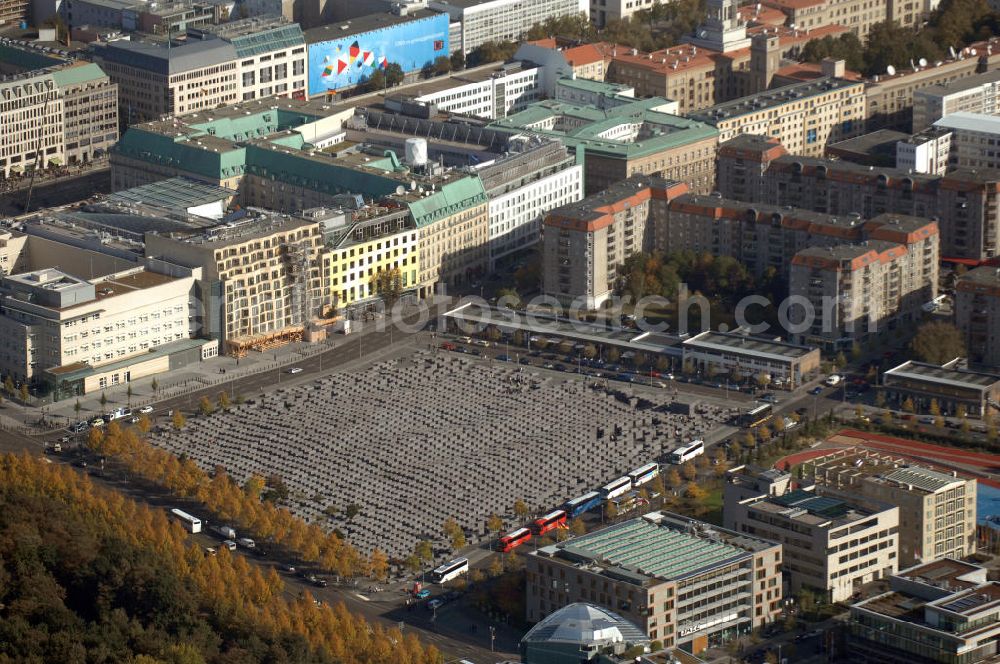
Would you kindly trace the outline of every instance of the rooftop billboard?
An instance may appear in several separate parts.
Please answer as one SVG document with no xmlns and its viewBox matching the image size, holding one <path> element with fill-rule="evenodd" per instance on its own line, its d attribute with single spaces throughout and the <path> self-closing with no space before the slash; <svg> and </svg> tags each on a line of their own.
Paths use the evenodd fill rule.
<svg viewBox="0 0 1000 664">
<path fill-rule="evenodd" d="M 310 96 L 322 95 L 327 92 L 352 87 L 366 80 L 378 69 L 384 69 L 391 63 L 398 63 L 405 72 L 416 71 L 433 62 L 437 57 L 449 55 L 448 33 L 449 19 L 448 14 L 436 14 L 431 16 L 363 33 L 346 36 L 342 39 L 312 43 L 308 45 L 309 61 L 309 77 L 308 92 Z"/>
</svg>

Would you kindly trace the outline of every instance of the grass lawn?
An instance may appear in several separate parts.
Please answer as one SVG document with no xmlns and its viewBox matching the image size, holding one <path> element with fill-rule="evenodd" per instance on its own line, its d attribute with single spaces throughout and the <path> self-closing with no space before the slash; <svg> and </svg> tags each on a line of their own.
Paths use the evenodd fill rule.
<svg viewBox="0 0 1000 664">
<path fill-rule="evenodd" d="M 703 504 L 706 511 L 702 518 L 705 521 L 719 526 L 723 526 L 723 490 L 721 485 L 708 492 Z"/>
</svg>

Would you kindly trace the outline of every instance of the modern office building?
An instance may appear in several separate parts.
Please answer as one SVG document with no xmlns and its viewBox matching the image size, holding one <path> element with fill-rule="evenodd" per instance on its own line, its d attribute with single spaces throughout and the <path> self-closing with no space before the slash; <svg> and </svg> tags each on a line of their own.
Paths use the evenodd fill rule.
<svg viewBox="0 0 1000 664">
<path fill-rule="evenodd" d="M 817 484 L 858 493 L 899 507 L 899 566 L 906 567 L 947 557 L 961 559 L 976 552 L 976 507 L 977 485 L 975 478 L 960 476 L 954 471 L 946 473 L 910 463 L 904 459 L 881 452 L 856 447 L 837 450 L 827 455 L 812 459 L 806 464 L 807 472 Z"/>
<path fill-rule="evenodd" d="M 633 175 L 652 175 L 686 183 L 692 191 L 708 193 L 715 179 L 714 170 L 717 132 L 713 127 L 665 112 L 676 107 L 667 99 L 649 98 L 604 108 L 547 100 L 530 105 L 528 109 L 492 123 L 491 128 L 515 134 L 522 133 L 536 134 L 561 140 L 568 148 L 585 153 L 585 191 L 589 194 L 598 192 Z"/>
<path fill-rule="evenodd" d="M 889 578 L 889 591 L 851 606 L 847 644 L 851 660 L 886 664 L 906 661 L 948 664 L 976 664 L 996 661 L 1000 639 L 1000 583 L 987 581 L 987 568 L 949 558 L 914 566 L 900 571 Z"/>
<path fill-rule="evenodd" d="M 587 12 L 587 3 L 581 0 L 430 0 L 427 5 L 430 9 L 447 14 L 453 27 L 451 31 L 458 39 L 452 41 L 450 50 L 468 53 L 487 42 L 520 41 L 523 34 L 534 25 L 543 23 L 546 19 L 572 16 Z"/>
<path fill-rule="evenodd" d="M 681 183 L 645 176 L 633 176 L 583 200 L 554 209 L 546 216 L 544 224 L 542 260 L 542 285 L 544 293 L 555 297 L 567 305 L 573 303 L 586 309 L 598 309 L 610 296 L 617 277 L 617 270 L 629 256 L 636 252 L 649 250 L 652 245 L 652 232 L 657 218 L 664 218 L 669 200 L 687 191 L 687 186 Z"/>
<path fill-rule="evenodd" d="M 306 91 L 306 48 L 301 29 L 277 17 L 244 19 L 220 25 L 190 29 L 185 43 L 174 45 L 158 42 L 123 40 L 95 46 L 92 54 L 118 86 L 121 121 L 126 126 L 170 116 L 178 117 L 200 112 L 208 113 L 244 101 L 275 96 L 304 98 Z"/>
<path fill-rule="evenodd" d="M 912 131 L 916 133 L 931 127 L 935 122 L 953 113 L 964 112 L 994 115 L 997 110 L 997 98 L 1000 91 L 1000 71 L 992 70 L 958 79 L 953 82 L 929 86 L 913 93 L 913 112 Z"/>
<path fill-rule="evenodd" d="M 785 342 L 772 338 L 708 330 L 697 334 L 682 342 L 682 362 L 701 374 L 728 375 L 735 371 L 747 376 L 767 376 L 772 385 L 793 389 L 816 376 L 820 369 L 821 355 L 819 348 Z"/>
<path fill-rule="evenodd" d="M 898 549 L 899 507 L 823 487 L 793 490 L 787 473 L 764 477 L 747 467 L 738 467 L 727 472 L 727 482 L 724 488 L 724 524 L 731 530 L 783 544 L 783 568 L 793 593 L 805 588 L 821 593 L 831 602 L 847 601 L 864 583 L 887 578 L 898 569 Z"/>
<path fill-rule="evenodd" d="M 118 139 L 117 87 L 97 65 L 67 59 L 28 45 L 8 41 L 0 46 L 0 67 L 5 75 L 0 82 L 0 124 L 4 129 L 0 136 L 0 173 L 4 178 L 51 166 L 83 163 L 105 156 Z"/>
<path fill-rule="evenodd" d="M 967 272 L 959 277 L 955 290 L 954 301 L 955 322 L 965 337 L 966 349 L 971 362 L 996 370 L 1000 370 L 1000 268 L 992 266 L 982 266 Z"/>
<path fill-rule="evenodd" d="M 865 119 L 864 82 L 829 76 L 814 80 L 762 91 L 726 102 L 689 114 L 689 118 L 718 128 L 720 142 L 725 142 L 741 134 L 757 134 L 777 138 L 789 153 L 813 156 L 822 156 L 828 144 L 863 134 Z"/>
<path fill-rule="evenodd" d="M 440 90 L 419 94 L 414 101 L 436 107 L 437 111 L 471 115 L 490 120 L 502 118 L 525 109 L 528 105 L 545 97 L 543 86 L 543 69 L 529 63 L 511 62 L 492 69 L 460 72 L 452 76 L 448 82 L 448 87 Z"/>
<path fill-rule="evenodd" d="M 738 193 L 754 201 L 780 206 L 788 205 L 833 215 L 860 215 L 861 219 L 874 217 L 885 212 L 937 220 L 941 236 L 941 256 L 981 260 L 996 256 L 1000 250 L 1000 171 L 989 169 L 959 169 L 942 176 L 920 174 L 901 169 L 877 168 L 836 160 L 781 154 L 778 146 L 765 142 L 737 139 L 739 150 L 728 150 L 726 145 L 719 151 L 717 188 L 724 196 L 733 197 Z"/>
<path fill-rule="evenodd" d="M 571 540 L 540 548 L 526 557 L 527 597 L 527 620 L 537 623 L 573 602 L 588 602 L 615 612 L 639 627 L 651 639 L 661 641 L 666 648 L 682 646 L 696 654 L 774 620 L 780 612 L 782 601 L 781 567 L 783 560 L 782 546 L 759 538 L 722 529 L 689 518 L 665 512 L 653 512 L 642 517 L 623 522 Z"/>
<path fill-rule="evenodd" d="M 537 136 L 511 142 L 512 151 L 492 162 L 475 167 L 489 200 L 489 264 L 491 270 L 501 258 L 534 245 L 542 238 L 542 220 L 550 210 L 580 201 L 583 196 L 583 173 L 582 154 L 572 154 L 559 141 Z"/>
<path fill-rule="evenodd" d="M 609 655 L 622 655 L 634 646 L 648 646 L 650 639 L 641 629 L 619 615 L 595 604 L 577 602 L 566 606 L 547 616 L 536 624 L 520 641 L 520 651 L 522 664 L 580 664 L 584 662 L 599 662 Z"/>
<path fill-rule="evenodd" d="M 917 412 L 929 412 L 931 401 L 936 401 L 943 415 L 955 415 L 961 407 L 970 417 L 981 417 L 989 411 L 995 417 L 1000 415 L 1000 375 L 962 368 L 960 357 L 942 366 L 914 361 L 908 361 L 883 373 L 883 390 L 890 407 L 899 409 L 909 399 Z"/>
<path fill-rule="evenodd" d="M 0 284 L 0 372 L 16 380 L 36 383 L 47 382 L 61 394 L 82 394 L 165 370 L 170 362 L 167 352 L 150 359 L 149 353 L 164 349 L 174 351 L 189 341 L 196 331 L 191 327 L 189 305 L 198 272 L 189 271 L 181 277 L 176 270 L 158 272 L 142 267 L 133 268 L 91 279 L 84 279 L 54 267 L 4 276 Z"/>
<path fill-rule="evenodd" d="M 938 120 L 932 126 L 936 131 L 950 133 L 948 168 L 953 169 L 963 168 L 978 169 L 997 169 L 1000 165 L 1000 156 L 997 149 L 997 144 L 1000 139 L 1000 119 L 993 115 L 978 113 L 954 112 Z"/>
<path fill-rule="evenodd" d="M 932 127 L 896 142 L 896 168 L 923 174 L 940 175 L 945 175 L 949 167 L 949 160 L 951 153 L 952 134 L 949 130 Z"/>
</svg>

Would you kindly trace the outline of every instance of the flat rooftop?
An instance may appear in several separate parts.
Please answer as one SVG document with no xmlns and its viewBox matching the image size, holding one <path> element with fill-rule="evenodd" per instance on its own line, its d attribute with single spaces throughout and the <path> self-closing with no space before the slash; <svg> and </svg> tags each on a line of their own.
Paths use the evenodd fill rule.
<svg viewBox="0 0 1000 664">
<path fill-rule="evenodd" d="M 426 9 L 420 9 L 401 16 L 387 12 L 370 14 L 342 21 L 337 21 L 305 30 L 304 34 L 306 43 L 311 44 L 320 42 L 338 40 L 365 33 L 393 26 L 430 18 L 440 14 Z"/>
<path fill-rule="evenodd" d="M 811 347 L 757 337 L 752 337 L 739 334 L 707 331 L 683 342 L 685 347 L 696 348 L 732 353 L 745 354 L 787 361 L 802 358 L 819 350 Z"/>
<path fill-rule="evenodd" d="M 639 175 L 631 177 L 625 180 L 617 181 L 604 190 L 588 196 L 579 201 L 567 204 L 549 211 L 549 215 L 564 219 L 572 219 L 585 222 L 599 219 L 612 212 L 612 206 L 634 195 L 638 192 L 650 189 L 666 190 L 682 184 L 676 181 L 668 180 L 660 177 Z"/>
<path fill-rule="evenodd" d="M 884 480 L 910 486 L 916 489 L 933 493 L 960 482 L 965 482 L 960 478 L 930 469 L 915 466 L 895 470 L 882 476 Z"/>
<path fill-rule="evenodd" d="M 996 134 L 1000 133 L 1000 117 L 988 114 L 964 112 L 955 112 L 947 115 L 933 123 L 934 127 L 955 131 L 968 131 L 982 133 Z"/>
<path fill-rule="evenodd" d="M 947 95 L 958 93 L 980 87 L 979 86 L 1000 82 L 1000 70 L 993 70 L 986 72 L 961 78 L 949 83 L 933 85 L 914 91 L 914 95 L 928 96 Z"/>
<path fill-rule="evenodd" d="M 896 576 L 940 587 L 945 587 L 957 590 L 967 589 L 976 587 L 979 583 L 969 579 L 970 575 L 981 573 L 985 576 L 985 569 L 973 564 L 950 558 L 945 558 L 899 571 Z"/>
<path fill-rule="evenodd" d="M 982 266 L 967 272 L 960 277 L 960 282 L 965 282 L 987 286 L 1000 287 L 1000 267 L 986 266 Z"/>
<path fill-rule="evenodd" d="M 109 203 L 127 205 L 148 205 L 175 210 L 182 210 L 192 207 L 230 199 L 238 194 L 238 192 L 184 177 L 174 177 L 120 191 L 109 195 L 104 200 Z"/>
<path fill-rule="evenodd" d="M 741 116 L 779 107 L 786 104 L 856 86 L 863 88 L 862 82 L 832 77 L 825 77 L 818 79 L 789 85 L 740 98 L 688 114 L 691 119 L 712 125 Z"/>
<path fill-rule="evenodd" d="M 593 564 L 609 572 L 624 571 L 647 581 L 660 580 L 679 580 L 702 573 L 713 568 L 742 561 L 752 557 L 752 552 L 774 547 L 773 543 L 719 529 L 687 519 L 675 519 L 663 513 L 653 513 L 539 550 L 544 555 Z"/>
<path fill-rule="evenodd" d="M 903 132 L 887 129 L 881 129 L 866 134 L 827 145 L 827 150 L 842 153 L 850 153 L 860 155 L 873 155 L 891 152 L 895 155 L 895 146 L 898 141 L 904 141 L 910 138 L 910 134 Z"/>
<path fill-rule="evenodd" d="M 943 386 L 954 387 L 980 391 L 986 391 L 992 389 L 1000 383 L 1000 375 L 970 370 L 949 368 L 942 366 L 912 361 L 908 361 L 885 372 L 885 376 L 896 377 Z"/>
</svg>

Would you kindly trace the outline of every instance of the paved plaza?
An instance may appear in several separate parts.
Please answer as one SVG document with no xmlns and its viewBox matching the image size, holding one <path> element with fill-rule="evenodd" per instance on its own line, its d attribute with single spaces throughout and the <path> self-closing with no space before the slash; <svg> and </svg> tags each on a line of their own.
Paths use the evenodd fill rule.
<svg viewBox="0 0 1000 664">
<path fill-rule="evenodd" d="M 442 522 L 455 518 L 475 542 L 485 536 L 485 519 L 495 511 L 513 522 L 512 505 L 521 498 L 533 509 L 547 510 L 662 456 L 681 443 L 706 434 L 729 418 L 730 409 L 701 402 L 694 416 L 672 413 L 672 391 L 611 385 L 611 391 L 575 376 L 421 350 L 401 358 L 275 390 L 225 413 L 190 418 L 184 431 L 154 433 L 150 441 L 175 453 L 186 453 L 207 470 L 221 464 L 239 482 L 253 473 L 281 475 L 293 496 L 292 509 L 308 520 L 343 531 L 357 548 L 366 553 L 377 546 L 394 556 L 409 554 L 417 540 L 427 537 L 443 547 Z M 344 508 L 356 503 L 361 512 L 349 522 L 342 517 Z M 331 519 L 323 510 L 333 504 L 342 515 Z"/>
</svg>

